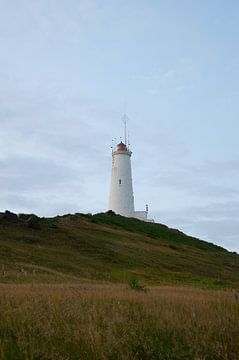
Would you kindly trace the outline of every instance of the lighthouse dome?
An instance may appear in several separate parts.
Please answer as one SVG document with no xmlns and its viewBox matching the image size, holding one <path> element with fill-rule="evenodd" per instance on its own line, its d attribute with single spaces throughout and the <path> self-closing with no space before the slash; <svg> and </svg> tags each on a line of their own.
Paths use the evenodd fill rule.
<svg viewBox="0 0 239 360">
<path fill-rule="evenodd" d="M 121 141 L 117 146 L 117 151 L 128 151 L 127 146 Z"/>
</svg>

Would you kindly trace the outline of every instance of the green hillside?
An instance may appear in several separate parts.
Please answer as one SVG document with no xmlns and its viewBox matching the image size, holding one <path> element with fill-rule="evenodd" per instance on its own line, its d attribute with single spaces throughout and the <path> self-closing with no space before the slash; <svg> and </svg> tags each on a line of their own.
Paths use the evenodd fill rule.
<svg viewBox="0 0 239 360">
<path fill-rule="evenodd" d="M 0 282 L 60 282 L 95 281 L 126 282 L 133 276 L 148 285 L 161 284 L 187 284 L 212 287 L 237 287 L 239 283 L 239 255 L 229 252 L 222 248 L 198 239 L 187 236 L 178 230 L 170 229 L 164 225 L 147 223 L 141 221 L 108 214 L 86 215 L 80 214 L 60 216 L 53 218 L 39 218 L 29 215 L 21 215 L 17 217 L 9 213 L 2 213 L 0 217 Z"/>
</svg>

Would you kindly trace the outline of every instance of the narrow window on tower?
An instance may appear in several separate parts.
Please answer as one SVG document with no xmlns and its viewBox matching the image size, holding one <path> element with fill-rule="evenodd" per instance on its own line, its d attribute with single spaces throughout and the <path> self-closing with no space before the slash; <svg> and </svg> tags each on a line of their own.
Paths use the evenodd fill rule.
<svg viewBox="0 0 239 360">
<path fill-rule="evenodd" d="M 121 186 L 122 181 L 121 183 L 121 179 L 119 179 L 119 183 Z"/>
</svg>

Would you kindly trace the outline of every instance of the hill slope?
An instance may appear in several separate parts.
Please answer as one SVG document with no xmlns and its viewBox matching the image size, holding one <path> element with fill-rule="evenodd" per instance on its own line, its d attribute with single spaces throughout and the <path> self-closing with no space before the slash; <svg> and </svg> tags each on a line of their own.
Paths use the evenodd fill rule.
<svg viewBox="0 0 239 360">
<path fill-rule="evenodd" d="M 116 282 L 126 282 L 132 275 L 148 284 L 170 284 L 174 283 L 193 284 L 214 287 L 237 287 L 239 283 L 239 256 L 214 245 L 188 236 L 178 231 L 159 224 L 146 223 L 138 220 L 104 214 L 90 215 L 77 214 L 51 218 L 38 218 L 28 215 L 21 215 L 17 217 L 9 213 L 0 215 L 0 282 L 71 282 L 87 280 L 96 280 Z"/>
</svg>

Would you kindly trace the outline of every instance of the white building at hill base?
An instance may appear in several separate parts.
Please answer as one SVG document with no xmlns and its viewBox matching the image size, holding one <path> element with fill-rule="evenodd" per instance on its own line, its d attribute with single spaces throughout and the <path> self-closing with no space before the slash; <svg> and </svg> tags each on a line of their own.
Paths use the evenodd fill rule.
<svg viewBox="0 0 239 360">
<path fill-rule="evenodd" d="M 112 167 L 111 184 L 110 191 L 109 210 L 113 211 L 117 214 L 127 217 L 132 217 L 137 218 L 144 221 L 148 221 L 152 222 L 154 220 L 148 220 L 148 206 L 146 205 L 146 211 L 135 211 L 134 206 L 134 200 L 132 178 L 131 161 L 131 157 L 132 153 L 126 143 L 121 142 L 112 150 Z"/>
</svg>

